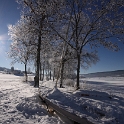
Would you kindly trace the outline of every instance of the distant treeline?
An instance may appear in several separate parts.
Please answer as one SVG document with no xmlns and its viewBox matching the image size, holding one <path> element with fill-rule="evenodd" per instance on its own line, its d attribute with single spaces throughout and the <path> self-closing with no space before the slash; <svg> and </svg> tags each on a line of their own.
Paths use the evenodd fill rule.
<svg viewBox="0 0 124 124">
<path fill-rule="evenodd" d="M 8 71 L 12 70 L 4 67 L 0 67 L 0 71 L 4 71 L 6 69 Z"/>
<path fill-rule="evenodd" d="M 99 72 L 86 74 L 81 74 L 80 77 L 100 77 L 113 76 L 120 77 L 124 77 L 124 70 L 118 70 L 114 71 L 110 71 L 104 72 Z"/>
</svg>

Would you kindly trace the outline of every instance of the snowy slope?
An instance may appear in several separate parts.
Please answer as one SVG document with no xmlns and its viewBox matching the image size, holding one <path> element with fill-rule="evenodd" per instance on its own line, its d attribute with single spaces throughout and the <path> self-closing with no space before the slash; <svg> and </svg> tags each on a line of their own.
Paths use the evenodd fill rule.
<svg viewBox="0 0 124 124">
<path fill-rule="evenodd" d="M 47 111 L 39 104 L 37 99 L 36 94 L 38 90 L 39 89 L 35 88 L 28 83 L 28 84 L 22 82 L 22 77 L 6 74 L 0 74 L 0 124 L 38 124 L 62 124 L 64 123 L 60 120 L 54 117 L 51 117 L 47 115 Z"/>
</svg>

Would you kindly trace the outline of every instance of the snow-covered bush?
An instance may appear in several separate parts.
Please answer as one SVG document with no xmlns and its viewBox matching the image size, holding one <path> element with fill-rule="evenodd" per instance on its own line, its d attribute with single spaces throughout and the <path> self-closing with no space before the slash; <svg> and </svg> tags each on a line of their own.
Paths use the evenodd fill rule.
<svg viewBox="0 0 124 124">
<path fill-rule="evenodd" d="M 65 81 L 64 79 L 64 85 L 72 87 L 74 87 L 75 83 L 74 80 L 70 79 L 66 79 Z"/>
<path fill-rule="evenodd" d="M 87 82 L 88 81 L 84 80 L 80 83 L 80 88 L 83 89 L 87 89 L 88 85 L 87 86 Z"/>
</svg>

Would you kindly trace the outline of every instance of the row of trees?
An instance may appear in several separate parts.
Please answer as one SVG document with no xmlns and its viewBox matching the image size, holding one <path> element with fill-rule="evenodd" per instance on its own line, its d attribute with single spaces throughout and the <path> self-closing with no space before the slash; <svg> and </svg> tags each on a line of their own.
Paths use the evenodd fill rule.
<svg viewBox="0 0 124 124">
<path fill-rule="evenodd" d="M 102 45 L 104 47 L 115 51 L 119 51 L 118 42 L 123 40 L 124 36 L 123 35 L 124 30 L 123 26 L 124 26 L 123 0 L 83 0 L 85 1 L 79 0 L 58 0 L 60 1 L 54 0 L 16 0 L 22 8 L 21 19 L 14 25 L 8 25 L 9 33 L 10 37 L 11 35 L 12 43 L 8 54 L 13 60 L 13 62 L 21 62 L 25 64 L 25 72 L 27 76 L 26 67 L 28 62 L 32 63 L 36 69 L 36 86 L 39 86 L 39 76 L 41 72 L 44 73 L 44 69 L 48 75 L 56 75 L 57 81 L 60 79 L 60 87 L 62 87 L 63 79 L 65 75 L 73 74 L 77 70 L 77 81 L 76 88 L 79 89 L 79 81 L 80 67 L 87 67 L 93 63 L 97 63 L 98 59 L 96 48 Z"/>
</svg>

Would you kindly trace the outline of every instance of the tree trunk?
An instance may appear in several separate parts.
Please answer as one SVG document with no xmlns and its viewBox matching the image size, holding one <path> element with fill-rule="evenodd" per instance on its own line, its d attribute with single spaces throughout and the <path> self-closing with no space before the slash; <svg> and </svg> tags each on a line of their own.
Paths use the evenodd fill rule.
<svg viewBox="0 0 124 124">
<path fill-rule="evenodd" d="M 49 62 L 48 64 L 48 74 L 47 77 L 49 81 L 50 72 L 49 67 Z"/>
<path fill-rule="evenodd" d="M 42 82 L 44 79 L 44 64 L 43 67 L 43 73 Z"/>
<path fill-rule="evenodd" d="M 27 72 L 27 64 L 25 64 L 25 79 L 26 83 L 28 79 Z"/>
<path fill-rule="evenodd" d="M 77 91 L 79 88 L 80 90 L 79 81 L 80 76 L 79 78 L 80 72 L 80 54 L 77 55 L 78 60 L 77 69 L 77 83 L 76 87 Z"/>
<path fill-rule="evenodd" d="M 55 69 L 54 67 L 53 77 L 53 81 L 54 83 L 55 75 Z"/>
<path fill-rule="evenodd" d="M 50 71 L 50 81 L 51 79 L 51 69 Z"/>
<path fill-rule="evenodd" d="M 40 82 L 42 79 L 42 73 L 41 62 L 40 63 Z"/>
<path fill-rule="evenodd" d="M 41 36 L 39 35 L 38 43 L 37 54 L 37 68 L 36 75 L 35 86 L 38 87 L 39 87 L 39 75 L 40 61 L 40 56 L 41 42 Z M 41 34 L 41 33 L 40 32 L 40 34 Z"/>
<path fill-rule="evenodd" d="M 64 67 L 64 63 L 62 59 L 61 71 L 61 75 L 60 82 L 60 88 L 62 88 L 63 82 L 63 77 Z"/>
</svg>

